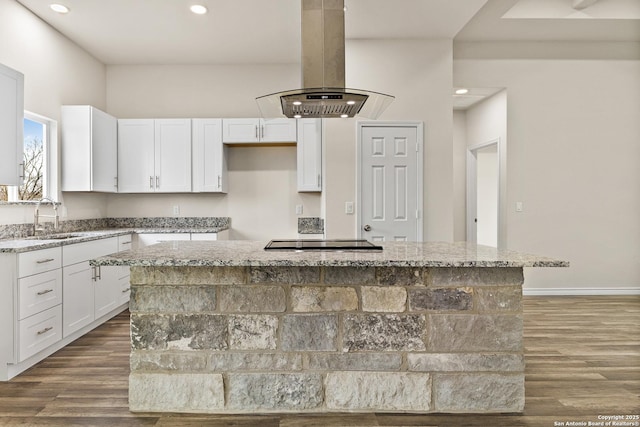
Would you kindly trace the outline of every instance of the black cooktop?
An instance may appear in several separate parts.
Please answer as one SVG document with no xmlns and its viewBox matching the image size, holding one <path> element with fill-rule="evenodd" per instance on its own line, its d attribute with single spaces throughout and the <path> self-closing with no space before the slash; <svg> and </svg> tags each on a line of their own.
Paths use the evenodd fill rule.
<svg viewBox="0 0 640 427">
<path fill-rule="evenodd" d="M 321 251 L 358 250 L 379 251 L 383 250 L 382 246 L 375 245 L 367 240 L 343 240 L 339 239 L 333 240 L 309 239 L 299 239 L 295 240 L 272 240 L 265 246 L 264 250 L 306 250 Z"/>
</svg>

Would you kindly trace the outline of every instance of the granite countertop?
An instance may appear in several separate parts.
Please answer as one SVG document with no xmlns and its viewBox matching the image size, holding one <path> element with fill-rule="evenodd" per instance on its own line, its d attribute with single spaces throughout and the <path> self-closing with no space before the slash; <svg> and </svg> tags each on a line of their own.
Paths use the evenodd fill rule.
<svg viewBox="0 0 640 427">
<path fill-rule="evenodd" d="M 533 255 L 523 254 L 464 242 L 456 243 L 432 242 L 421 243 L 401 242 L 382 243 L 383 251 L 379 252 L 347 251 L 342 252 L 334 251 L 264 251 L 265 241 L 176 241 L 161 243 L 136 250 L 130 250 L 92 260 L 91 265 L 163 266 L 362 266 L 385 267 L 567 267 L 569 262 Z"/>
<path fill-rule="evenodd" d="M 166 227 L 150 228 L 123 228 L 72 232 L 38 236 L 6 240 L 0 240 L 0 253 L 18 253 L 61 246 L 112 237 L 135 233 L 139 234 L 144 233 L 215 233 L 229 229 L 228 225 L 221 227 L 195 228 L 170 228 Z M 63 239 L 51 239 L 55 236 L 68 237 Z"/>
</svg>

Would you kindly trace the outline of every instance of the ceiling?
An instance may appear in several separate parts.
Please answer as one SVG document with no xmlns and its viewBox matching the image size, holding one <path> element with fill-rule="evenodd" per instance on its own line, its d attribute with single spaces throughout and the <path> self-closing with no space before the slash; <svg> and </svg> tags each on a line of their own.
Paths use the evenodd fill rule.
<svg viewBox="0 0 640 427">
<path fill-rule="evenodd" d="M 301 0 L 55 0 L 69 7 L 71 12 L 63 15 L 54 12 L 48 7 L 53 0 L 15 0 L 105 64 L 239 64 L 300 63 L 301 38 L 300 31 Z M 345 33 L 347 39 L 452 39 L 456 42 L 510 41 L 640 41 L 640 0 L 346 0 Z M 469 94 L 454 96 L 454 108 L 463 110 L 501 89 L 471 88 Z M 189 6 L 196 3 L 205 5 L 210 11 L 205 15 L 195 15 L 189 11 Z M 582 3 L 585 8 L 574 8 L 574 3 Z"/>
<path fill-rule="evenodd" d="M 68 14 L 62 15 L 51 11 L 48 0 L 16 0 L 42 19 L 106 64 L 300 63 L 300 16 L 301 0 L 57 0 L 72 9 Z M 640 8 L 640 0 L 600 0 L 578 13 L 583 19 L 568 19 L 566 11 L 573 0 L 346 0 L 345 30 L 347 39 L 370 38 L 423 38 L 432 39 L 453 38 L 457 41 L 513 40 L 579 40 L 588 41 L 629 40 L 640 41 L 640 19 L 619 19 L 640 14 L 634 10 Z M 209 8 L 209 14 L 199 16 L 190 12 L 188 8 L 193 3 L 203 4 Z M 596 17 L 617 15 L 617 19 L 589 19 L 590 14 Z M 551 14 L 549 18 L 521 19 L 530 16 L 545 16 Z M 508 12 L 516 18 L 501 18 Z"/>
</svg>

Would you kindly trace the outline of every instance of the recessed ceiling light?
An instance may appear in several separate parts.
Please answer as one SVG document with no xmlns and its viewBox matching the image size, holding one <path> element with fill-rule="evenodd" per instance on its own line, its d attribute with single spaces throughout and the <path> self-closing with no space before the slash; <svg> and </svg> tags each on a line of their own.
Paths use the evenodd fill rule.
<svg viewBox="0 0 640 427">
<path fill-rule="evenodd" d="M 55 3 L 50 5 L 50 8 L 54 11 L 58 13 L 65 14 L 69 12 L 70 10 L 68 7 L 61 4 L 57 4 Z"/>
<path fill-rule="evenodd" d="M 461 95 L 465 94 L 469 92 L 468 89 L 464 88 L 460 88 L 462 89 L 457 89 L 455 92 L 455 94 Z"/>
<path fill-rule="evenodd" d="M 294 118 L 299 119 L 302 117 L 300 114 L 296 114 L 295 116 L 294 114 Z"/>
<path fill-rule="evenodd" d="M 348 118 L 349 117 L 348 114 L 343 114 L 339 117 L 344 118 Z"/>
<path fill-rule="evenodd" d="M 193 5 L 189 7 L 191 8 L 190 9 L 193 13 L 201 15 L 206 14 L 208 10 L 207 9 L 205 6 L 201 5 Z"/>
<path fill-rule="evenodd" d="M 300 101 L 295 101 L 291 104 L 298 106 L 302 104 L 302 102 Z"/>
<path fill-rule="evenodd" d="M 355 105 L 356 102 L 352 100 L 348 100 L 350 101 L 347 101 L 347 105 Z"/>
</svg>

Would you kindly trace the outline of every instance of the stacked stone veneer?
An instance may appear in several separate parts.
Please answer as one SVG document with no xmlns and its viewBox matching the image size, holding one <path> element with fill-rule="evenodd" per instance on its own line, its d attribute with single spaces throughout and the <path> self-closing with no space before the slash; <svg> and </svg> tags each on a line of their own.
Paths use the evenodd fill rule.
<svg viewBox="0 0 640 427">
<path fill-rule="evenodd" d="M 522 333 L 523 325 L 521 301 L 523 276 L 520 268 L 273 267 L 132 267 L 131 322 L 132 345 L 129 402 L 131 411 L 158 411 L 211 413 L 302 412 L 518 412 L 524 409 L 524 366 Z"/>
</svg>

